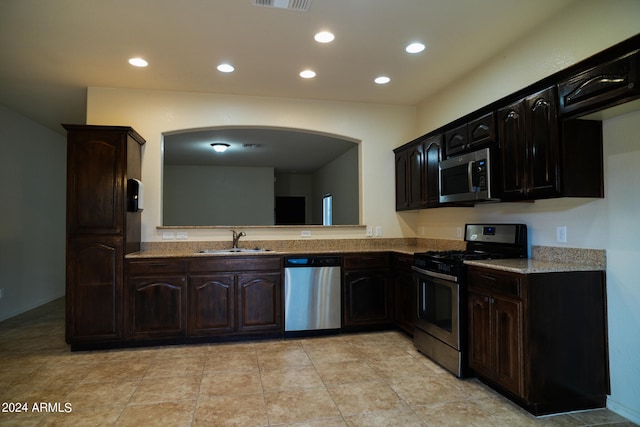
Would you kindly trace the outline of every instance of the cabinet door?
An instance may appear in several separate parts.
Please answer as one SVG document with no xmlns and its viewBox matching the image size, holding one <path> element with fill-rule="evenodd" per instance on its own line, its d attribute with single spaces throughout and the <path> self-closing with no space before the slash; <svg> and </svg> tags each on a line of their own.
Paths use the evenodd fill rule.
<svg viewBox="0 0 640 427">
<path fill-rule="evenodd" d="M 66 333 L 66 339 L 68 343 L 88 341 L 116 339 L 122 337 L 122 261 L 124 256 L 122 238 L 118 237 L 81 238 L 69 239 L 67 246 L 67 261 L 66 308 L 67 312 Z"/>
<path fill-rule="evenodd" d="M 395 286 L 395 318 L 396 324 L 401 330 L 410 335 L 413 335 L 413 330 L 417 316 L 417 286 L 413 279 L 411 267 L 413 260 L 413 256 L 403 255 L 396 255 L 394 260 Z"/>
<path fill-rule="evenodd" d="M 423 146 L 420 142 L 410 147 L 407 154 L 408 156 L 408 176 L 409 198 L 409 209 L 416 209 L 421 208 L 425 200 L 425 195 L 423 186 L 424 174 L 424 153 Z"/>
<path fill-rule="evenodd" d="M 424 146 L 424 176 L 425 180 L 423 185 L 424 187 L 424 207 L 435 207 L 439 206 L 439 163 L 441 159 L 441 136 L 436 136 L 425 141 Z"/>
<path fill-rule="evenodd" d="M 186 336 L 186 317 L 187 303 L 186 280 L 185 276 L 160 276 L 152 278 L 131 278 L 128 283 L 129 299 L 129 338 L 148 338 L 157 337 L 168 338 Z"/>
<path fill-rule="evenodd" d="M 409 209 L 409 199 L 408 176 L 409 167 L 408 166 L 408 152 L 405 150 L 395 154 L 395 162 L 396 204 L 396 211 L 400 211 Z"/>
<path fill-rule="evenodd" d="M 558 173 L 559 161 L 559 132 L 557 118 L 555 87 L 551 87 L 527 98 L 525 102 L 527 113 L 527 144 L 529 168 L 528 167 L 527 190 L 529 198 L 545 198 L 559 195 Z"/>
<path fill-rule="evenodd" d="M 468 123 L 469 141 L 469 146 L 473 148 L 479 148 L 483 146 L 490 145 L 496 141 L 496 135 L 495 116 L 493 112 L 491 112 Z"/>
<path fill-rule="evenodd" d="M 508 390 L 519 396 L 523 396 L 523 362 L 522 357 L 523 351 L 522 346 L 523 340 L 521 302 L 498 296 L 493 296 L 491 314 L 493 343 L 495 380 Z"/>
<path fill-rule="evenodd" d="M 469 314 L 469 366 L 478 373 L 488 377 L 492 377 L 492 371 L 491 360 L 492 356 L 491 327 L 491 315 L 490 298 L 487 294 L 470 292 L 468 300 Z"/>
<path fill-rule="evenodd" d="M 637 96 L 640 91 L 639 78 L 640 51 L 637 50 L 615 60 L 599 65 L 559 83 L 560 99 L 560 109 L 563 114 L 570 113 L 587 112 L 624 102 Z"/>
<path fill-rule="evenodd" d="M 281 293 L 281 273 L 249 273 L 238 275 L 238 332 L 265 331 L 271 331 L 278 332 L 283 331 Z"/>
<path fill-rule="evenodd" d="M 126 159 L 125 138 L 121 133 L 105 132 L 70 132 L 68 138 L 67 198 L 68 232 L 72 234 L 83 233 L 118 234 L 124 232 L 124 219 L 125 215 L 124 198 L 124 183 Z"/>
<path fill-rule="evenodd" d="M 346 272 L 344 276 L 344 326 L 369 325 L 385 325 L 390 319 L 389 301 L 390 283 L 390 279 L 388 271 L 369 272 L 356 271 L 352 272 Z"/>
<path fill-rule="evenodd" d="M 192 336 L 217 334 L 234 331 L 235 327 L 235 275 L 193 276 L 189 277 L 189 301 L 188 334 Z"/>
<path fill-rule="evenodd" d="M 445 155 L 448 157 L 459 153 L 465 150 L 468 146 L 468 129 L 466 124 L 445 133 Z"/>
<path fill-rule="evenodd" d="M 525 119 L 522 102 L 517 102 L 507 107 L 500 109 L 498 113 L 498 128 L 501 153 L 501 173 L 502 177 L 501 182 L 501 196 L 503 200 L 516 200 L 524 198 L 526 194 L 526 180 L 527 156 Z"/>
</svg>

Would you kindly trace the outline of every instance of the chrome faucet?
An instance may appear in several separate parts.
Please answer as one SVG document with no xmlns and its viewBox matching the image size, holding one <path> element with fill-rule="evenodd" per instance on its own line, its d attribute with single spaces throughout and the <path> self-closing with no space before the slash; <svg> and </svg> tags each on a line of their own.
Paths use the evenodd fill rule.
<svg viewBox="0 0 640 427">
<path fill-rule="evenodd" d="M 241 237 L 246 236 L 245 232 L 242 232 L 238 233 L 234 230 L 231 230 L 233 234 L 233 240 L 232 245 L 233 249 L 237 249 L 239 240 Z"/>
</svg>

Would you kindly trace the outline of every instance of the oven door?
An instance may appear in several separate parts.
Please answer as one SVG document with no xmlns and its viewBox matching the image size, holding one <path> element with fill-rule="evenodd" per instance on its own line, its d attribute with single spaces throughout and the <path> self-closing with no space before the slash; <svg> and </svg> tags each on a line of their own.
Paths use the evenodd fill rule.
<svg viewBox="0 0 640 427">
<path fill-rule="evenodd" d="M 414 279 L 417 283 L 418 301 L 416 327 L 422 330 L 457 350 L 461 350 L 459 317 L 460 291 L 460 285 L 445 275 L 421 270 L 414 267 Z"/>
</svg>

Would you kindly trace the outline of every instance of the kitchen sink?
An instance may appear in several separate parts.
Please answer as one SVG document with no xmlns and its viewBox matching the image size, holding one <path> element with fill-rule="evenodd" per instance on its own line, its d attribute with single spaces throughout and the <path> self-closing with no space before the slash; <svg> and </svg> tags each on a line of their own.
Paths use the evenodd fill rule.
<svg viewBox="0 0 640 427">
<path fill-rule="evenodd" d="M 267 252 L 271 251 L 270 249 L 260 248 L 232 248 L 228 249 L 207 249 L 198 251 L 198 253 L 209 254 L 221 254 L 242 253 L 254 253 Z"/>
</svg>

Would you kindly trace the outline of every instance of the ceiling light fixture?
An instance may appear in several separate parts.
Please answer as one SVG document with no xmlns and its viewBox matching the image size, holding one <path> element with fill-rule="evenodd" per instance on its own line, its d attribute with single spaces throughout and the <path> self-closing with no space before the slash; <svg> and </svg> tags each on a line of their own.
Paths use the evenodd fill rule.
<svg viewBox="0 0 640 427">
<path fill-rule="evenodd" d="M 230 73 L 234 71 L 235 69 L 233 66 L 227 63 L 224 63 L 217 66 L 217 70 L 224 73 Z"/>
<path fill-rule="evenodd" d="M 386 76 L 380 76 L 376 78 L 375 78 L 374 82 L 377 84 L 381 84 L 380 85 L 389 83 L 390 82 L 390 78 Z"/>
<path fill-rule="evenodd" d="M 335 38 L 334 34 L 331 33 L 327 31 L 322 31 L 315 34 L 314 38 L 317 42 L 322 43 L 327 43 L 332 42 Z"/>
<path fill-rule="evenodd" d="M 417 42 L 415 42 L 410 44 L 405 48 L 405 52 L 413 54 L 422 52 L 425 48 L 424 44 Z"/>
<path fill-rule="evenodd" d="M 147 61 L 143 59 L 138 57 L 133 57 L 135 58 L 130 58 L 128 62 L 132 65 L 138 67 L 144 67 L 148 66 L 148 62 Z"/>
<path fill-rule="evenodd" d="M 314 78 L 316 75 L 315 71 L 309 70 L 308 69 L 301 72 L 299 73 L 300 77 L 307 79 Z"/>
<path fill-rule="evenodd" d="M 222 153 L 226 151 L 230 146 L 229 144 L 223 143 L 214 143 L 210 144 L 216 152 Z"/>
</svg>

